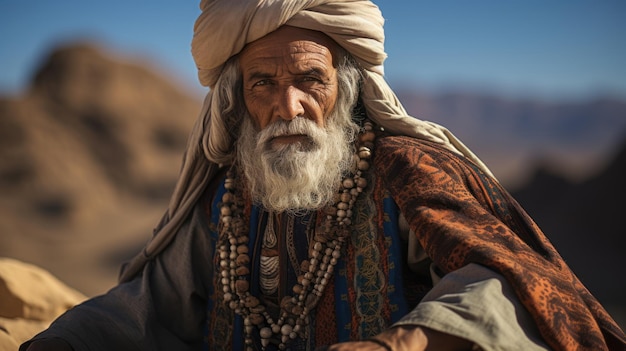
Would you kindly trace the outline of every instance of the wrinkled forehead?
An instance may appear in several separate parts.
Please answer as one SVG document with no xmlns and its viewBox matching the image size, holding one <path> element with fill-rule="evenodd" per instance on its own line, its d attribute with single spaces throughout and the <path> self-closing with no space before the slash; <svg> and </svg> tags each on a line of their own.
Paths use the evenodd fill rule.
<svg viewBox="0 0 626 351">
<path fill-rule="evenodd" d="M 278 29 L 261 38 L 246 45 L 239 55 L 240 58 L 259 57 L 259 55 L 272 56 L 305 54 L 310 53 L 327 53 L 332 56 L 333 64 L 336 64 L 338 57 L 344 52 L 335 41 L 322 32 L 289 26 L 283 26 Z"/>
</svg>

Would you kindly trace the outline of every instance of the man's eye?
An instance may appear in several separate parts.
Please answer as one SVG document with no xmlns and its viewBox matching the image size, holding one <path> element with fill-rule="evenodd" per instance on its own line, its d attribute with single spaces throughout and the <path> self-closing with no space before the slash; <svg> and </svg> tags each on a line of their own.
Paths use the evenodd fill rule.
<svg viewBox="0 0 626 351">
<path fill-rule="evenodd" d="M 259 86 L 264 86 L 269 84 L 269 80 L 265 79 L 257 81 L 253 85 L 254 87 Z"/>
<path fill-rule="evenodd" d="M 306 76 L 302 78 L 302 81 L 309 82 L 321 82 L 321 79 L 317 78 L 319 77 L 311 76 Z"/>
</svg>

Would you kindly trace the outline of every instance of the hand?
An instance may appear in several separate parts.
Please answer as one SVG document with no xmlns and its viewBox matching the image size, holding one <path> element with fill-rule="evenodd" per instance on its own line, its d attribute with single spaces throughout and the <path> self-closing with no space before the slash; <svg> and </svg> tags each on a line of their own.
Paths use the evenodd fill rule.
<svg viewBox="0 0 626 351">
<path fill-rule="evenodd" d="M 46 339 L 40 339 L 32 342 L 25 351 L 73 351 L 71 345 L 64 340 L 60 338 L 48 338 Z"/>
<path fill-rule="evenodd" d="M 335 344 L 327 347 L 316 348 L 316 351 L 349 351 L 353 350 L 366 351 L 389 351 L 389 349 L 378 343 L 370 341 L 357 341 L 355 342 L 347 342 Z"/>
<path fill-rule="evenodd" d="M 350 350 L 371 351 L 428 351 L 432 350 L 443 351 L 459 351 L 472 349 L 473 343 L 465 339 L 433 330 L 428 328 L 418 326 L 406 325 L 388 329 L 380 334 L 375 336 L 376 341 L 362 341 L 341 343 L 329 346 L 325 351 L 346 351 Z"/>
</svg>

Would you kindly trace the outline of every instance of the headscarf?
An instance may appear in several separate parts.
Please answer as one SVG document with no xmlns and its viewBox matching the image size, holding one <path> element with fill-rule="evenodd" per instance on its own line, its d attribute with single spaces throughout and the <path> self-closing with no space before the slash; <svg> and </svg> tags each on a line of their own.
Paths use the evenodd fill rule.
<svg viewBox="0 0 626 351">
<path fill-rule="evenodd" d="M 200 83 L 212 89 L 216 85 L 226 61 L 238 53 L 248 44 L 272 32 L 283 25 L 318 31 L 326 34 L 353 56 L 362 70 L 363 76 L 360 94 L 368 117 L 391 134 L 409 136 L 438 143 L 449 149 L 468 158 L 486 173 L 491 175 L 489 169 L 461 142 L 445 128 L 437 124 L 409 116 L 397 97 L 384 79 L 383 63 L 387 56 L 384 50 L 384 20 L 378 7 L 370 1 L 360 0 L 200 0 L 201 13 L 195 23 L 192 44 L 192 53 L 197 66 Z M 146 262 L 167 246 L 205 188 L 220 167 L 212 159 L 206 140 L 212 116 L 212 100 L 209 92 L 189 139 L 180 176 L 166 214 L 156 234 L 141 253 L 124 267 L 120 278 L 122 282 L 133 277 Z M 227 132 L 222 130 L 213 132 Z"/>
</svg>

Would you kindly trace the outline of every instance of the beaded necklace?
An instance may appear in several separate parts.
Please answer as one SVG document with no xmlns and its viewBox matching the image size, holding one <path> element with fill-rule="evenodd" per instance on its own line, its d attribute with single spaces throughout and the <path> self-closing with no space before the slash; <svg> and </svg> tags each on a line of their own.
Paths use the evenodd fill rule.
<svg viewBox="0 0 626 351">
<path fill-rule="evenodd" d="M 259 299 L 250 293 L 250 258 L 248 254 L 248 228 L 243 213 L 243 203 L 236 191 L 236 173 L 233 166 L 227 173 L 225 181 L 226 191 L 223 196 L 220 214 L 218 251 L 220 259 L 220 271 L 224 303 L 243 318 L 245 333 L 245 343 L 248 351 L 254 350 L 252 334 L 258 328 L 262 346 L 267 347 L 272 339 L 279 340 L 278 348 L 283 351 L 291 341 L 299 337 L 306 338 L 306 327 L 309 323 L 309 312 L 316 307 L 332 275 L 341 253 L 342 245 L 348 238 L 352 215 L 352 208 L 358 196 L 367 185 L 367 180 L 361 176 L 369 169 L 375 137 L 372 123 L 366 120 L 363 125 L 363 132 L 359 135 L 355 166 L 356 171 L 342 180 L 335 204 L 324 209 L 326 216 L 320 226 L 316 228 L 313 240 L 309 247 L 309 258 L 301 263 L 300 268 L 301 274 L 293 288 L 293 296 L 285 296 L 280 303 L 280 315 L 275 321 Z"/>
</svg>

